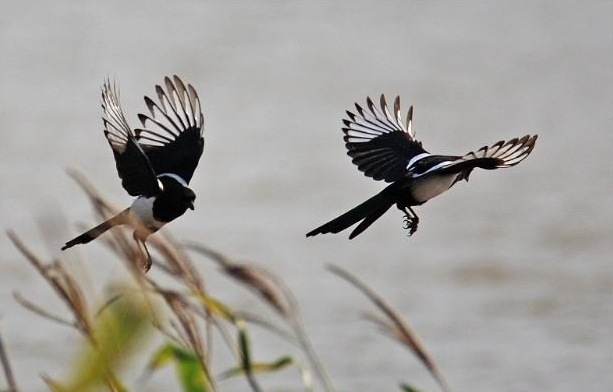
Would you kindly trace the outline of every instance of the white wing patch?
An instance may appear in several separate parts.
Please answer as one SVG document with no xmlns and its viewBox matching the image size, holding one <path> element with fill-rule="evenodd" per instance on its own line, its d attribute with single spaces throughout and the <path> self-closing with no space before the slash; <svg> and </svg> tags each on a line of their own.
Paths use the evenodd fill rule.
<svg viewBox="0 0 613 392">
<path fill-rule="evenodd" d="M 355 106 L 358 114 L 347 111 L 349 119 L 343 120 L 346 127 L 343 130 L 347 137 L 345 142 L 354 143 L 361 143 L 368 142 L 375 138 L 384 134 L 398 131 L 408 133 L 411 138 L 414 139 L 414 135 L 412 131 L 412 116 L 413 108 L 411 107 L 407 114 L 406 127 L 402 122 L 400 112 L 400 98 L 396 97 L 394 104 L 394 114 L 390 114 L 385 97 L 382 93 L 380 100 L 380 109 L 376 107 L 370 97 L 367 98 L 367 111 L 356 103 Z"/>
<path fill-rule="evenodd" d="M 429 169 L 422 173 L 416 174 L 418 173 L 413 173 L 412 178 L 418 178 L 427 174 L 434 171 L 450 166 L 455 162 L 453 161 L 443 161 L 445 162 L 438 163 L 438 164 L 431 167 Z"/>
<path fill-rule="evenodd" d="M 114 83 L 112 87 L 108 79 L 102 86 L 102 106 L 104 113 L 103 117 L 104 133 L 112 149 L 120 153 L 124 152 L 130 136 L 132 132 L 126 120 L 121 108 L 119 98 L 119 91 Z"/>
<path fill-rule="evenodd" d="M 429 156 L 431 156 L 431 154 L 427 153 L 421 153 L 411 158 L 406 166 L 407 171 L 408 170 L 411 170 L 411 167 L 420 160 Z"/>
<path fill-rule="evenodd" d="M 169 177 L 174 179 L 182 185 L 182 186 L 187 187 L 188 187 L 188 185 L 186 181 L 183 178 L 176 174 L 172 173 L 163 173 L 157 176 L 159 178 L 164 176 Z M 163 189 L 162 185 L 161 188 Z"/>
<path fill-rule="evenodd" d="M 143 128 L 135 130 L 139 145 L 162 146 L 175 140 L 185 130 L 195 128 L 202 134 L 204 122 L 204 118 L 198 95 L 192 85 L 186 85 L 175 75 L 172 81 L 168 76 L 164 79 L 166 91 L 157 84 L 155 88 L 159 104 L 148 97 L 144 99 L 151 115 L 139 114 L 138 116 Z M 145 128 L 148 121 L 156 125 L 155 129 Z"/>
<path fill-rule="evenodd" d="M 468 160 L 484 158 L 498 158 L 501 162 L 495 166 L 498 168 L 504 168 L 516 165 L 525 159 L 531 152 L 534 147 L 538 135 L 526 135 L 521 138 L 515 138 L 508 141 L 500 141 L 491 146 L 484 146 L 475 152 L 471 152 L 462 157 L 460 160 Z"/>
</svg>

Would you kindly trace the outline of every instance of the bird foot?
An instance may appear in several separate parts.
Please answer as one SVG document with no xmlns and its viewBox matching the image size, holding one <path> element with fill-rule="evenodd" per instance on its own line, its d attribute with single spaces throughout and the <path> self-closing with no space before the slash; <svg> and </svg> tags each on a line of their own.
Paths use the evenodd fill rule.
<svg viewBox="0 0 613 392">
<path fill-rule="evenodd" d="M 137 247 L 136 262 L 138 266 L 144 270 L 144 273 L 148 272 L 151 267 L 152 263 L 152 259 L 148 249 L 144 241 L 137 238 L 136 234 L 134 234 L 134 239 L 136 243 Z"/>
<path fill-rule="evenodd" d="M 412 236 L 416 231 L 418 226 L 419 220 L 420 219 L 416 216 L 409 216 L 408 214 L 403 217 L 403 228 L 409 230 L 408 236 Z"/>
</svg>

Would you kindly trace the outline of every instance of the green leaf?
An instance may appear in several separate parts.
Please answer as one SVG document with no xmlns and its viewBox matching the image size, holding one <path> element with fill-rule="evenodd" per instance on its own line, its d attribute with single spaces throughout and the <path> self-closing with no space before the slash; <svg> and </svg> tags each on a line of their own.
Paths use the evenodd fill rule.
<svg viewBox="0 0 613 392">
<path fill-rule="evenodd" d="M 161 368 L 165 366 L 174 360 L 174 350 L 175 350 L 174 346 L 168 344 L 163 346 L 153 355 L 148 364 L 147 369 L 152 372 Z"/>
<path fill-rule="evenodd" d="M 418 389 L 413 387 L 406 383 L 402 383 L 401 385 L 400 383 L 400 389 L 404 392 L 422 392 Z"/>
<path fill-rule="evenodd" d="M 93 333 L 93 342 L 83 349 L 83 353 L 79 356 L 77 364 L 73 370 L 73 374 L 69 382 L 65 383 L 63 387 L 56 383 L 51 388 L 60 391 L 83 392 L 98 388 L 103 385 L 112 386 L 115 391 L 126 392 L 127 390 L 115 375 L 115 371 L 125 366 L 125 363 L 138 349 L 150 330 L 149 325 L 149 308 L 145 302 L 132 296 L 126 296 L 120 300 L 116 301 L 107 307 L 97 320 Z"/>
<path fill-rule="evenodd" d="M 245 371 L 249 371 L 251 368 L 251 358 L 249 341 L 246 330 L 242 328 L 239 328 L 239 344 L 240 352 L 242 360 L 242 367 Z"/>
<path fill-rule="evenodd" d="M 210 296 L 198 295 L 198 299 L 201 304 L 207 309 L 214 314 L 235 325 L 238 321 L 238 318 L 230 308 L 221 302 L 217 300 Z"/>
<path fill-rule="evenodd" d="M 113 386 L 113 391 L 120 392 L 129 392 L 128 390 L 123 384 L 116 376 L 114 373 L 110 372 L 107 375 L 107 384 L 109 384 Z"/>
<path fill-rule="evenodd" d="M 250 369 L 252 373 L 269 373 L 279 371 L 293 364 L 294 360 L 288 356 L 284 356 L 273 362 L 263 363 L 252 363 Z M 220 375 L 220 379 L 225 379 L 241 375 L 245 373 L 245 369 L 242 367 L 236 367 L 228 370 L 224 372 Z"/>
<path fill-rule="evenodd" d="M 166 344 L 159 349 L 152 357 L 148 365 L 148 371 L 154 371 L 171 363 L 175 363 L 175 369 L 177 376 L 182 388 L 183 392 L 209 392 L 211 388 L 201 363 L 195 353 L 185 348 L 172 344 Z"/>
</svg>

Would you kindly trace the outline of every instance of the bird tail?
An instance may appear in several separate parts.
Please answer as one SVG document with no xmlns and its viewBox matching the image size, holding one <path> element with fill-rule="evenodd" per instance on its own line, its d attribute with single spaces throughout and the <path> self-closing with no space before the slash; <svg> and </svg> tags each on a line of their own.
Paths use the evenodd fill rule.
<svg viewBox="0 0 613 392">
<path fill-rule="evenodd" d="M 306 234 L 307 237 L 314 236 L 318 234 L 337 233 L 349 227 L 358 222 L 361 222 L 352 232 L 349 237 L 350 240 L 360 234 L 389 209 L 395 202 L 394 198 L 388 187 L 378 194 L 374 196 L 340 216 Z"/>
<path fill-rule="evenodd" d="M 63 246 L 61 250 L 64 250 L 79 244 L 84 244 L 88 243 L 102 234 L 111 228 L 115 226 L 127 223 L 128 208 L 115 216 L 102 223 L 69 241 Z"/>
</svg>

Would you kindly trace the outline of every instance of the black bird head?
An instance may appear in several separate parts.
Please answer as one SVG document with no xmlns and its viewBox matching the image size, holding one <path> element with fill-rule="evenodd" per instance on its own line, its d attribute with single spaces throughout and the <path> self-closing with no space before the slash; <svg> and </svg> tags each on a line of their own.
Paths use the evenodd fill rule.
<svg viewBox="0 0 613 392">
<path fill-rule="evenodd" d="M 158 197 L 160 206 L 164 204 L 166 210 L 171 214 L 177 214 L 174 217 L 181 215 L 188 209 L 194 210 L 194 203 L 196 196 L 192 189 L 187 187 L 183 181 L 179 182 L 176 176 L 164 175 L 157 178 L 162 183 L 162 192 Z"/>
<path fill-rule="evenodd" d="M 189 188 L 187 187 L 183 187 L 182 190 L 182 195 L 183 201 L 187 206 L 189 209 L 194 210 L 194 203 L 196 196 L 194 192 Z"/>
</svg>

